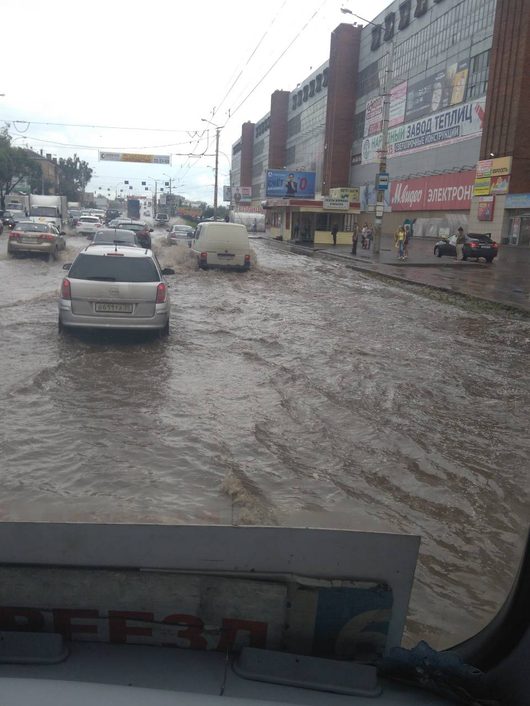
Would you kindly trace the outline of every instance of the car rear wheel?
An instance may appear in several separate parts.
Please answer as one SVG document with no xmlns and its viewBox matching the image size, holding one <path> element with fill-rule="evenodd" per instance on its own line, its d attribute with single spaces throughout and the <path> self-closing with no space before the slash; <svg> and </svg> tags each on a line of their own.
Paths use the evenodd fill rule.
<svg viewBox="0 0 530 706">
<path fill-rule="evenodd" d="M 435 255 L 436 256 L 440 258 L 442 257 L 442 255 L 441 251 L 439 247 L 435 247 L 434 253 Z"/>
<path fill-rule="evenodd" d="M 50 252 L 47 257 L 48 264 L 49 263 L 54 262 L 57 258 L 57 250 L 56 248 Z"/>
<path fill-rule="evenodd" d="M 491 264 L 492 263 L 494 258 L 492 257 L 486 257 L 486 262 Z"/>
<path fill-rule="evenodd" d="M 163 328 L 159 330 L 158 334 L 160 338 L 163 338 L 168 336 L 169 334 L 169 319 Z"/>
</svg>

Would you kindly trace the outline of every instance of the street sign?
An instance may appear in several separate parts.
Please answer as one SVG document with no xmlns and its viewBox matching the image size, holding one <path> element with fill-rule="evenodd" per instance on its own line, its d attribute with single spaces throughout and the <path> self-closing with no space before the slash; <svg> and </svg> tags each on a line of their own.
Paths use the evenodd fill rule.
<svg viewBox="0 0 530 706">
<path fill-rule="evenodd" d="M 128 153 L 106 152 L 99 151 L 99 160 L 103 161 L 134 162 L 156 164 L 164 164 L 168 165 L 171 163 L 171 159 L 170 155 L 156 155 L 150 154 Z"/>
<path fill-rule="evenodd" d="M 382 172 L 377 175 L 376 180 L 376 184 L 377 190 L 388 190 L 389 186 L 389 173 L 385 172 Z"/>
<path fill-rule="evenodd" d="M 384 204 L 382 203 L 377 203 L 375 209 L 376 217 L 378 218 L 382 218 L 384 213 Z"/>
</svg>

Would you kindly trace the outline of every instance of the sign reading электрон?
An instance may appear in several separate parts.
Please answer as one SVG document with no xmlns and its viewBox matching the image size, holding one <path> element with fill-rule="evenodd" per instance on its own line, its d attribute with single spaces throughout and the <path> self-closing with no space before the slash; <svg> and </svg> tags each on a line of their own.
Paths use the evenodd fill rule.
<svg viewBox="0 0 530 706">
<path fill-rule="evenodd" d="M 171 159 L 170 155 L 156 155 L 150 154 L 128 153 L 105 152 L 99 151 L 99 161 L 135 162 L 141 163 L 162 164 L 170 165 Z"/>
</svg>

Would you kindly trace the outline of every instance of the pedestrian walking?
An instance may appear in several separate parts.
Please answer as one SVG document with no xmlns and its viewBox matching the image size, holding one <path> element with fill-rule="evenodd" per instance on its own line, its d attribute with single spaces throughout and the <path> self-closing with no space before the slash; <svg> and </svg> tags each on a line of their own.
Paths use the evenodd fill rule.
<svg viewBox="0 0 530 706">
<path fill-rule="evenodd" d="M 353 228 L 352 237 L 352 245 L 351 254 L 356 256 L 357 252 L 358 232 L 358 228 L 357 224 L 354 224 Z"/>
<path fill-rule="evenodd" d="M 395 232 L 394 237 L 394 244 L 398 251 L 398 255 L 397 255 L 400 260 L 404 260 L 405 256 L 404 257 L 404 252 L 406 236 L 406 232 L 403 226 L 401 224 Z"/>
<path fill-rule="evenodd" d="M 331 231 L 332 236 L 333 240 L 333 246 L 336 246 L 337 242 L 338 225 L 336 224 L 334 224 Z"/>
<path fill-rule="evenodd" d="M 366 249 L 368 242 L 368 224 L 365 222 L 361 231 L 362 249 Z"/>
<path fill-rule="evenodd" d="M 371 224 L 368 224 L 367 229 L 367 249 L 371 249 L 372 242 L 373 236 L 373 229 Z"/>
<path fill-rule="evenodd" d="M 408 259 L 409 251 L 412 241 L 412 231 L 410 227 L 408 229 L 404 224 L 405 236 L 403 251 L 403 259 L 406 260 Z"/>
<path fill-rule="evenodd" d="M 457 231 L 456 242 L 456 255 L 455 259 L 458 261 L 463 259 L 463 246 L 465 242 L 465 236 L 463 227 L 460 226 Z"/>
</svg>

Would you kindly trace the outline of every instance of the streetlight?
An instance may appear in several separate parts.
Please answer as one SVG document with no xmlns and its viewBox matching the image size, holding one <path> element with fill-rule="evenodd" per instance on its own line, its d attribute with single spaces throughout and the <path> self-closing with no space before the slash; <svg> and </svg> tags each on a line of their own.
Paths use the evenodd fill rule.
<svg viewBox="0 0 530 706">
<path fill-rule="evenodd" d="M 219 145 L 220 131 L 225 126 L 219 126 L 208 120 L 204 118 L 201 118 L 201 121 L 205 122 L 215 127 L 216 131 L 215 163 L 215 175 L 214 194 L 213 217 L 215 221 L 217 217 L 218 197 L 218 171 L 219 149 Z"/>
<path fill-rule="evenodd" d="M 376 182 L 377 192 L 377 196 L 375 209 L 375 229 L 373 245 L 373 254 L 380 254 L 384 209 L 384 195 L 389 186 L 386 174 L 387 170 L 388 137 L 389 121 L 390 99 L 390 90 L 391 76 L 393 69 L 394 41 L 392 37 L 387 55 L 387 66 L 385 72 L 385 77 L 382 96 L 383 97 L 382 116 L 382 135 L 379 165 L 379 171 Z M 351 15 L 364 22 L 378 28 L 383 29 L 383 25 L 367 20 L 348 9 L 342 6 L 341 13 Z M 386 183 L 380 176 L 385 174 Z"/>
</svg>

